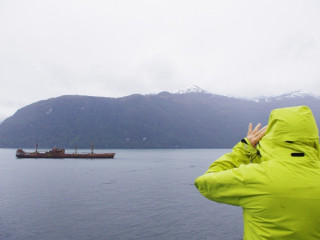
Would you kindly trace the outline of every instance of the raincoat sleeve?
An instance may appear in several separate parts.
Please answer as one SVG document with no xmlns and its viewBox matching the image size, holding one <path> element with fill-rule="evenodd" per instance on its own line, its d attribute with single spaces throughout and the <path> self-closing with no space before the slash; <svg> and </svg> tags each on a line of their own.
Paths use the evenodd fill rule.
<svg viewBox="0 0 320 240">
<path fill-rule="evenodd" d="M 221 157 L 214 162 L 205 173 L 205 174 L 199 177 L 195 181 L 195 185 L 201 194 L 207 198 L 214 201 L 236 205 L 240 205 L 240 199 L 248 194 L 252 194 L 245 190 L 246 186 L 247 177 L 246 168 L 240 167 L 240 165 L 246 166 L 250 163 L 255 162 L 259 162 L 259 157 L 256 148 L 252 147 L 247 139 L 244 139 L 236 145 L 232 150 L 232 152 L 226 154 Z"/>
<path fill-rule="evenodd" d="M 234 147 L 231 152 L 226 154 L 222 156 L 214 162 L 213 162 L 209 168 L 206 172 L 207 173 L 224 171 L 229 169 L 236 168 L 237 168 L 242 164 L 256 163 L 260 162 L 259 156 L 258 156 L 256 148 L 252 147 L 247 139 L 248 138 L 244 138 L 236 145 Z"/>
</svg>

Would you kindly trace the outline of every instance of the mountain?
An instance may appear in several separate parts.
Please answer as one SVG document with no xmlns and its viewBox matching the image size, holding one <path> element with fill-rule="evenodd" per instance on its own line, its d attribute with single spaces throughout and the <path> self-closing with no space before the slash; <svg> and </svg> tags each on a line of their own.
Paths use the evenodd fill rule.
<svg viewBox="0 0 320 240">
<path fill-rule="evenodd" d="M 119 98 L 96 97 L 71 95 L 54 98 L 37 102 L 19 109 L 15 114 L 2 122 L 0 126 L 0 148 L 34 147 L 37 142 L 40 148 L 62 147 L 67 148 L 89 148 L 92 142 L 96 148 L 230 148 L 246 135 L 249 122 L 266 124 L 271 110 L 275 108 L 300 105 L 308 105 L 312 110 L 319 125 L 320 122 L 320 98 L 311 95 L 294 93 L 274 97 L 254 99 L 242 99 L 212 94 L 195 87 L 191 89 L 172 93 L 166 92 L 149 95 L 136 94 Z"/>
<path fill-rule="evenodd" d="M 178 91 L 170 92 L 173 94 L 180 94 L 195 93 L 210 93 L 206 91 L 199 87 L 195 85 L 192 86 L 187 88 L 176 90 Z"/>
</svg>

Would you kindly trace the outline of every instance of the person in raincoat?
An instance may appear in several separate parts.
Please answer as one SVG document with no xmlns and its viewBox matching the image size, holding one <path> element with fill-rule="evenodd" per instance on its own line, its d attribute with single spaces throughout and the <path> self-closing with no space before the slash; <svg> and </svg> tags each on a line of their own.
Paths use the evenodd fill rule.
<svg viewBox="0 0 320 240">
<path fill-rule="evenodd" d="M 211 200 L 219 202 L 243 207 L 244 234 L 243 239 L 248 240 L 272 240 L 320 240 L 320 176 L 319 143 L 318 129 L 311 110 L 306 106 L 293 107 L 276 109 L 271 112 L 267 127 L 261 128 L 261 123 L 252 130 L 252 124 L 249 125 L 248 135 L 235 146 L 231 152 L 222 156 L 211 165 L 206 173 L 195 180 L 195 184 L 202 195 Z"/>
</svg>

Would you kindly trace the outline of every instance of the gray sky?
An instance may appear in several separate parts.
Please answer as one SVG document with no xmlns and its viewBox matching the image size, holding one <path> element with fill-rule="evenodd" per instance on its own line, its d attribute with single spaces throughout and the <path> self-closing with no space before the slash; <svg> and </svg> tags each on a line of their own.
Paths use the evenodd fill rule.
<svg viewBox="0 0 320 240">
<path fill-rule="evenodd" d="M 0 0 L 0 119 L 11 115 L 18 109 L 36 101 L 68 94 L 114 97 L 118 97 L 138 93 L 156 93 L 162 91 L 172 91 L 193 85 L 197 85 L 209 92 L 242 97 L 255 97 L 263 95 L 277 95 L 291 91 L 300 90 L 320 95 L 320 0 L 270 0 L 266 1 L 244 0 L 114 0 Z"/>
</svg>

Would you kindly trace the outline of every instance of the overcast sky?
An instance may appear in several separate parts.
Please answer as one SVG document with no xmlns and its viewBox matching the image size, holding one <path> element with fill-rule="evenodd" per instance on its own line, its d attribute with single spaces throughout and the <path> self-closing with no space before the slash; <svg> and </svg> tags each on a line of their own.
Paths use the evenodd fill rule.
<svg viewBox="0 0 320 240">
<path fill-rule="evenodd" d="M 292 91 L 300 90 L 320 95 L 320 0 L 232 0 L 96 0 L 0 0 L 0 119 L 12 115 L 17 109 L 40 100 L 71 94 L 112 97 L 119 97 L 137 93 L 145 94 L 166 91 L 173 91 L 195 85 L 213 93 L 243 97 L 255 97 L 263 95 L 278 95 Z"/>
</svg>

